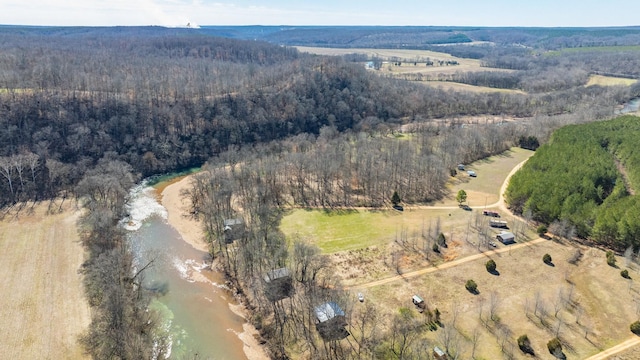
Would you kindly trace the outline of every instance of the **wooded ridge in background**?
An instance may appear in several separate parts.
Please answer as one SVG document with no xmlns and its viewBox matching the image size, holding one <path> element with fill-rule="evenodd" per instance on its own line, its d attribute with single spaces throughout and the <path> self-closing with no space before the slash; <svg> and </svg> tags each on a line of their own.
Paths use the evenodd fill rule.
<svg viewBox="0 0 640 360">
<path fill-rule="evenodd" d="M 498 47 L 483 60 L 500 67 L 501 59 L 518 58 L 529 70 L 505 75 L 457 75 L 458 79 L 478 77 L 487 85 L 519 87 L 540 92 L 528 94 L 454 92 L 378 76 L 355 64 L 340 59 L 302 54 L 295 49 L 256 41 L 234 40 L 209 36 L 206 30 L 155 28 L 35 28 L 3 27 L 0 32 L 0 101 L 0 166 L 3 176 L 0 184 L 1 206 L 28 199 L 44 198 L 69 193 L 85 172 L 103 157 L 125 161 L 144 176 L 198 166 L 231 146 L 267 142 L 302 133 L 317 134 L 323 126 L 333 126 L 339 131 L 386 131 L 402 124 L 440 118 L 482 114 L 521 117 L 541 117 L 517 135 L 535 135 L 543 139 L 554 126 L 540 124 L 585 121 L 610 116 L 614 107 L 638 93 L 640 88 L 581 86 L 594 64 L 605 64 L 619 72 L 638 68 L 639 51 L 624 49 L 612 53 L 592 52 L 540 57 L 513 47 Z M 573 71 L 558 71 L 564 67 L 571 67 Z M 575 119 L 569 120 L 561 115 L 573 115 Z"/>
</svg>

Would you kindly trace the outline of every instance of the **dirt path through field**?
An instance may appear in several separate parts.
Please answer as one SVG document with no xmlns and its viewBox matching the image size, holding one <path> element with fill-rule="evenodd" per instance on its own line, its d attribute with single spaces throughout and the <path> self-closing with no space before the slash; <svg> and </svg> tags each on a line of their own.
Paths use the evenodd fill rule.
<svg viewBox="0 0 640 360">
<path fill-rule="evenodd" d="M 442 265 L 425 268 L 400 275 L 363 284 L 349 287 L 353 289 L 363 289 L 381 285 L 400 280 L 403 280 L 425 274 L 454 267 L 467 262 L 476 260 L 484 257 L 488 257 L 493 254 L 497 254 L 519 249 L 523 247 L 532 246 L 541 242 L 548 241 L 548 240 L 539 238 L 528 242 L 512 245 L 498 249 L 484 252 L 441 264 Z"/>
<path fill-rule="evenodd" d="M 640 337 L 633 337 L 613 347 L 599 353 L 586 359 L 587 360 L 604 360 L 614 355 L 634 347 L 640 345 Z"/>
<path fill-rule="evenodd" d="M 391 282 L 409 278 L 449 268 L 493 254 L 501 253 L 525 247 L 534 245 L 547 240 L 539 238 L 528 242 L 512 245 L 498 249 L 484 252 L 456 260 L 444 263 L 439 266 L 425 268 L 400 275 L 363 284 L 350 287 L 356 289 L 363 289 L 385 284 Z M 499 197 L 499 201 L 493 204 L 488 205 L 488 207 L 498 207 L 507 213 L 508 211 L 504 202 L 504 195 L 510 179 L 524 164 L 528 159 L 515 166 L 510 172 L 504 181 L 501 187 Z M 419 206 L 413 208 L 426 209 L 457 209 L 457 206 Z M 477 206 L 471 208 L 483 208 L 487 206 Z"/>
<path fill-rule="evenodd" d="M 79 240 L 76 224 L 79 214 L 69 202 L 68 209 L 58 214 L 46 215 L 46 204 L 38 204 L 33 208 L 34 212 L 29 215 L 25 209 L 16 217 L 9 215 L 0 223 L 0 264 L 0 275 L 2 279 L 0 303 L 0 352 L 2 359 L 80 359 L 85 358 L 77 341 L 78 335 L 86 329 L 90 320 L 89 308 L 84 296 L 81 275 L 78 271 L 84 259 L 84 251 Z"/>
</svg>

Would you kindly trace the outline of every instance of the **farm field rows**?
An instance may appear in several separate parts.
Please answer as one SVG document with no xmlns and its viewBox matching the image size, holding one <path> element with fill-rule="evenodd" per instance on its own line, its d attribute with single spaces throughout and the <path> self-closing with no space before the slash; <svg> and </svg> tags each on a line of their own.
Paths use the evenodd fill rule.
<svg viewBox="0 0 640 360">
<path fill-rule="evenodd" d="M 77 341 L 79 336 L 88 326 L 90 320 L 89 307 L 85 300 L 81 277 L 78 272 L 84 259 L 84 251 L 78 237 L 76 222 L 79 214 L 70 203 L 63 212 L 51 215 L 46 214 L 47 204 L 37 204 L 30 214 L 26 208 L 16 216 L 8 213 L 0 223 L 0 245 L 3 250 L 0 254 L 0 274 L 2 278 L 0 306 L 0 354 L 7 359 L 80 359 L 85 358 Z"/>
</svg>

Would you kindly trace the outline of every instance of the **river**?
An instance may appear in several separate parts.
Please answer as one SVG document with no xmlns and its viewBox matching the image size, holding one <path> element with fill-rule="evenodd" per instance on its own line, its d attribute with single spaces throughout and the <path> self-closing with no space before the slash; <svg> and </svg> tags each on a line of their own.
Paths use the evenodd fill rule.
<svg viewBox="0 0 640 360">
<path fill-rule="evenodd" d="M 171 343 L 171 359 L 177 359 L 185 357 L 192 358 L 197 354 L 199 359 L 248 359 L 243 350 L 243 343 L 238 336 L 243 330 L 244 319 L 232 311 L 230 306 L 235 303 L 220 274 L 209 268 L 210 259 L 208 254 L 194 248 L 182 240 L 179 233 L 166 222 L 167 211 L 156 199 L 154 190 L 144 183 L 132 189 L 128 206 L 129 217 L 123 221 L 124 226 L 129 232 L 129 238 L 137 266 L 146 264 L 150 259 L 155 259 L 145 278 L 145 284 L 163 294 L 153 301 L 151 306 L 160 312 Z"/>
<path fill-rule="evenodd" d="M 621 109 L 616 111 L 616 114 L 625 114 L 633 112 L 636 112 L 640 110 L 640 98 L 635 98 L 633 99 L 632 99 L 628 102 L 624 104 L 623 105 Z"/>
</svg>

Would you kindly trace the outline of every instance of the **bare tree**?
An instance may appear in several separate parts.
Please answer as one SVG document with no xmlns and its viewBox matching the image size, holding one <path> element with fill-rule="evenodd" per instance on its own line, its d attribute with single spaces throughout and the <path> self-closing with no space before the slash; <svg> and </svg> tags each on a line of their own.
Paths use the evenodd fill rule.
<svg viewBox="0 0 640 360">
<path fill-rule="evenodd" d="M 490 293 L 489 302 L 489 316 L 491 320 L 495 322 L 499 321 L 499 317 L 498 317 L 497 313 L 500 307 L 501 302 L 497 293 L 496 292 L 492 292 Z"/>
<path fill-rule="evenodd" d="M 554 300 L 553 304 L 554 310 L 554 317 L 558 318 L 558 314 L 560 310 L 564 307 L 565 303 L 565 294 L 563 289 L 562 288 L 558 288 Z"/>
<path fill-rule="evenodd" d="M 377 340 L 379 337 L 379 325 L 381 318 L 378 313 L 376 306 L 369 302 L 365 306 L 358 311 L 354 311 L 349 324 L 352 329 L 350 332 L 357 346 L 355 350 L 355 354 L 357 358 L 363 358 L 373 356 L 373 352 L 377 344 Z"/>
<path fill-rule="evenodd" d="M 446 325 L 438 331 L 437 335 L 438 339 L 442 344 L 446 353 L 451 357 L 455 358 L 459 353 L 460 340 L 460 336 L 458 332 L 453 325 Z"/>
<path fill-rule="evenodd" d="M 473 331 L 471 335 L 471 340 L 472 346 L 471 353 L 471 357 L 475 359 L 475 354 L 481 335 L 480 329 L 476 326 Z"/>
<path fill-rule="evenodd" d="M 633 252 L 633 246 L 629 246 L 624 252 L 625 266 L 628 267 L 630 266 L 632 262 Z"/>
</svg>

